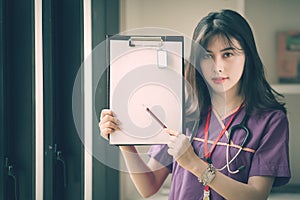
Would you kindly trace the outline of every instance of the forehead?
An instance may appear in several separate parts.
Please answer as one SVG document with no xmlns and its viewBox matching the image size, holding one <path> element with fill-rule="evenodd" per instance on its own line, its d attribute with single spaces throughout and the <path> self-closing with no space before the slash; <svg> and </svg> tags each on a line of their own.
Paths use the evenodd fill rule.
<svg viewBox="0 0 300 200">
<path fill-rule="evenodd" d="M 224 35 L 220 34 L 212 36 L 208 39 L 206 49 L 213 49 L 217 48 L 218 49 L 222 49 L 226 48 L 231 47 L 235 49 L 241 49 L 241 46 L 239 42 L 233 37 L 228 37 Z"/>
</svg>

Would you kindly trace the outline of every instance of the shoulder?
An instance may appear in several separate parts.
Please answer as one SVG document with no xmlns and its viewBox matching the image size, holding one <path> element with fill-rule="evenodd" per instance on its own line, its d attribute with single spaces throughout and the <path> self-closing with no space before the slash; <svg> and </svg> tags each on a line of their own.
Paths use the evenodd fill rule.
<svg viewBox="0 0 300 200">
<path fill-rule="evenodd" d="M 267 125 L 270 125 L 277 122 L 277 123 L 283 121 L 287 122 L 288 121 L 286 113 L 282 110 L 276 109 L 272 109 L 274 110 L 258 111 L 253 114 L 251 114 L 251 119 L 255 121 L 257 123 L 263 123 Z"/>
<path fill-rule="evenodd" d="M 287 116 L 285 112 L 281 110 L 268 110 L 270 111 L 265 111 L 261 113 L 252 114 L 249 119 L 248 126 L 252 133 L 252 138 L 253 136 L 254 141 L 256 141 L 255 146 L 258 147 L 261 142 L 264 141 L 268 141 L 270 142 L 274 140 L 287 140 L 288 138 L 289 132 L 289 128 Z"/>
</svg>

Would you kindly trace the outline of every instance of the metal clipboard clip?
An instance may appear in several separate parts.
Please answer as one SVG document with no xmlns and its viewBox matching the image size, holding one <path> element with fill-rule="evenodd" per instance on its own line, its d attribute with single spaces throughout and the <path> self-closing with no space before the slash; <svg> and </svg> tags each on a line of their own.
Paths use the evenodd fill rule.
<svg viewBox="0 0 300 200">
<path fill-rule="evenodd" d="M 164 42 L 162 38 L 157 36 L 158 37 L 144 36 L 134 36 L 129 39 L 129 46 L 132 47 L 153 47 L 157 48 L 157 66 L 160 68 L 166 68 L 168 64 L 167 61 L 167 50 L 163 49 L 162 47 Z"/>
<path fill-rule="evenodd" d="M 163 43 L 163 39 L 160 37 L 150 37 L 134 36 L 129 39 L 129 46 L 132 47 L 142 46 L 143 47 L 162 47 Z"/>
</svg>

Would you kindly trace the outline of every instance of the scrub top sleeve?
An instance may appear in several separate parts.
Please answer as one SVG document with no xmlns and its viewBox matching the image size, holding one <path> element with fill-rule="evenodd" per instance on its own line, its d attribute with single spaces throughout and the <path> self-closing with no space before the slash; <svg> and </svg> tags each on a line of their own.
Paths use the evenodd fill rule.
<svg viewBox="0 0 300 200">
<path fill-rule="evenodd" d="M 148 155 L 156 160 L 164 166 L 168 168 L 171 173 L 172 171 L 173 162 L 173 158 L 172 156 L 168 154 L 167 149 L 168 151 L 168 146 L 166 145 L 152 145 L 149 150 L 148 153 Z"/>
<path fill-rule="evenodd" d="M 258 148 L 255 153 L 253 157 L 250 171 L 249 176 L 271 176 L 275 177 L 275 182 L 274 180 L 273 186 L 280 186 L 286 184 L 289 180 L 291 176 L 290 172 L 289 157 L 289 130 L 287 117 L 285 113 L 281 111 L 277 111 L 268 117 L 268 123 L 266 123 L 266 126 Z"/>
</svg>

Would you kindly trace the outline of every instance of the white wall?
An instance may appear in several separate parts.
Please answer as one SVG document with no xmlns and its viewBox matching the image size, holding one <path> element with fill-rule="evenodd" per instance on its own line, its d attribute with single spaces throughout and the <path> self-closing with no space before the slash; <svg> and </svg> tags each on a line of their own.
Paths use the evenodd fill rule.
<svg viewBox="0 0 300 200">
<path fill-rule="evenodd" d="M 208 12 L 218 10 L 224 8 L 229 8 L 237 10 L 243 12 L 243 0 L 174 0 L 120 0 L 121 6 L 121 31 L 125 31 L 130 29 L 146 27 L 159 27 L 171 29 L 182 33 L 188 36 L 191 36 L 194 28 L 200 19 L 204 16 L 208 14 Z"/>
<path fill-rule="evenodd" d="M 150 27 L 158 27 L 170 29 L 191 37 L 194 28 L 200 19 L 211 11 L 215 11 L 225 8 L 229 8 L 238 11 L 246 17 L 253 29 L 260 54 L 266 67 L 266 72 L 267 78 L 272 84 L 277 83 L 276 48 L 276 32 L 279 31 L 293 29 L 300 29 L 300 0 L 185 0 L 120 0 L 121 8 L 120 12 L 121 22 L 120 31 L 126 31 L 137 28 Z M 300 94 L 296 95 L 287 95 L 287 106 L 289 110 L 290 126 L 291 134 L 290 141 L 291 160 L 293 177 L 290 183 L 295 183 L 300 184 L 300 157 L 295 155 L 299 152 L 300 148 L 297 144 L 300 140 L 300 134 L 298 134 L 300 127 L 299 119 L 300 111 L 298 104 L 300 98 Z M 121 193 L 121 199 L 138 199 L 137 193 L 127 175 L 122 174 Z"/>
<path fill-rule="evenodd" d="M 276 61 L 277 51 L 276 34 L 278 31 L 295 30 L 300 30 L 300 0 L 245 0 L 245 15 L 253 28 L 256 40 L 260 54 L 266 67 L 266 73 L 268 80 L 272 83 L 277 83 L 277 68 Z M 300 99 L 300 90 L 298 95 L 293 95 L 287 94 L 286 96 L 289 122 L 290 122 L 290 149 L 292 173 L 292 178 L 290 183 L 295 183 L 300 184 L 300 156 L 296 155 L 300 150 L 299 144 L 300 140 L 300 120 L 298 116 L 300 116 L 300 109 L 299 105 Z M 284 90 L 279 92 L 285 92 Z"/>
<path fill-rule="evenodd" d="M 300 117 L 299 119 L 300 113 L 300 109 L 299 105 L 300 99 L 300 94 L 296 95 L 286 95 L 287 103 L 288 116 L 290 125 L 290 159 L 292 175 L 292 178 L 290 182 L 292 184 L 300 184 L 300 158 L 299 154 L 300 148 L 299 141 L 300 143 L 300 133 L 299 135 L 300 127 Z"/>
<path fill-rule="evenodd" d="M 247 0 L 245 2 L 245 14 L 248 20 L 252 26 L 255 34 L 255 38 L 257 43 L 260 54 L 266 67 L 268 80 L 272 83 L 277 83 L 277 73 L 276 56 L 277 52 L 276 39 L 276 34 L 278 31 L 295 30 L 300 30 L 300 0 Z"/>
</svg>

